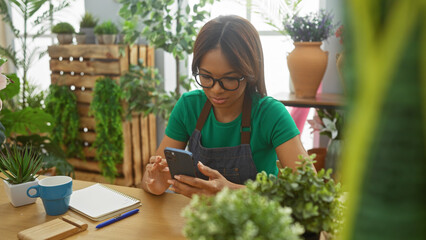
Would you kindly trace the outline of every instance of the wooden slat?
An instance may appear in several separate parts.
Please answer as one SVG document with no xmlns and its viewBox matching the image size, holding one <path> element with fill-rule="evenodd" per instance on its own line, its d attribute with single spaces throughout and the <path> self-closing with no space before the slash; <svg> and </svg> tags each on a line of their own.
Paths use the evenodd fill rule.
<svg viewBox="0 0 426 240">
<path fill-rule="evenodd" d="M 49 46 L 48 49 L 49 56 L 52 58 L 57 58 L 61 57 L 65 58 L 74 57 L 75 60 L 78 60 L 79 57 L 87 58 L 108 59 L 119 59 L 121 55 L 120 52 L 120 45 L 106 45 L 87 44 L 83 45 L 57 45 Z"/>
<path fill-rule="evenodd" d="M 143 66 L 147 66 L 147 50 L 145 45 L 141 45 L 140 47 L 139 45 L 139 59 L 142 59 L 143 61 Z"/>
<path fill-rule="evenodd" d="M 150 66 L 155 66 L 155 51 L 154 47 L 148 46 L 147 45 L 148 50 L 147 48 L 147 65 Z"/>
<path fill-rule="evenodd" d="M 77 102 L 82 103 L 91 103 L 93 99 L 93 92 L 89 90 L 82 91 L 80 90 L 76 90 L 74 91 L 73 91 L 77 98 Z"/>
<path fill-rule="evenodd" d="M 96 156 L 96 150 L 90 147 L 84 147 L 83 150 L 84 156 L 87 158 L 95 158 Z"/>
<path fill-rule="evenodd" d="M 141 130 L 142 142 L 141 140 L 142 148 L 142 152 L 143 166 L 147 166 L 145 165 L 149 162 L 150 154 L 149 150 L 150 146 L 149 143 L 150 139 L 149 138 L 149 134 L 148 117 L 141 117 Z"/>
<path fill-rule="evenodd" d="M 88 128 L 88 130 L 95 130 L 95 119 L 92 117 L 80 117 L 80 127 L 81 129 L 86 128 Z"/>
<path fill-rule="evenodd" d="M 156 155 L 157 143 L 157 136 L 156 121 L 156 117 L 154 114 L 150 114 L 148 115 L 149 131 L 149 138 L 150 152 L 150 156 Z"/>
<path fill-rule="evenodd" d="M 137 65 L 138 64 L 138 60 L 139 56 L 138 47 L 137 45 L 134 45 L 130 48 L 129 59 L 130 64 L 135 65 Z"/>
<path fill-rule="evenodd" d="M 80 160 L 82 159 L 72 158 L 68 158 L 67 161 L 72 165 L 76 168 L 74 169 L 81 170 L 95 172 L 100 173 L 101 171 L 100 166 L 98 161 Z M 124 173 L 123 172 L 122 168 L 123 164 L 117 164 L 116 166 L 119 174 L 121 175 Z"/>
<path fill-rule="evenodd" d="M 75 178 L 76 180 L 80 180 L 94 182 L 101 183 L 110 184 L 103 176 L 97 173 L 86 172 L 82 171 L 75 171 Z M 117 185 L 126 186 L 132 186 L 132 182 L 130 182 L 122 177 L 117 177 L 113 183 L 113 184 Z"/>
<path fill-rule="evenodd" d="M 92 75 L 101 74 L 107 74 L 120 75 L 122 72 L 120 61 L 85 61 L 81 62 L 77 61 L 72 61 L 72 62 L 65 60 L 61 61 L 54 59 L 50 59 L 50 68 L 52 72 L 61 72 L 59 71 L 68 72 L 75 72 L 75 74 L 79 74 L 82 72 L 86 74 Z"/>
<path fill-rule="evenodd" d="M 73 165 L 75 169 L 89 171 L 96 172 L 100 173 L 101 172 L 99 164 L 99 162 L 95 161 L 83 160 L 75 158 L 68 158 L 67 161 L 72 165 Z"/>
<path fill-rule="evenodd" d="M 141 141 L 140 120 L 140 115 L 135 115 L 137 116 L 132 116 L 132 140 L 133 158 L 133 162 L 135 185 L 137 185 L 141 183 L 142 179 L 143 167 L 142 168 L 143 160 L 142 162 Z"/>
<path fill-rule="evenodd" d="M 67 85 L 69 86 L 73 85 L 78 88 L 84 87 L 87 89 L 93 89 L 97 80 L 105 77 L 107 76 L 101 75 L 83 75 L 85 76 L 76 75 L 72 76 L 68 74 L 61 75 L 56 73 L 52 73 L 54 74 L 51 74 L 51 80 L 52 84 L 57 84 L 61 86 L 63 85 Z M 110 77 L 117 82 L 119 82 L 119 77 L 114 76 L 116 77 Z"/>
<path fill-rule="evenodd" d="M 121 57 L 119 61 L 120 65 L 120 75 L 124 75 L 129 69 L 129 59 L 127 57 L 123 57 L 122 59 Z M 128 56 L 128 50 L 126 53 L 126 56 Z"/>
<path fill-rule="evenodd" d="M 131 133 L 131 123 L 128 121 L 124 121 L 122 125 L 123 129 L 123 139 L 124 143 L 123 156 L 123 161 L 122 170 L 124 174 L 125 178 L 127 184 L 133 185 L 133 173 L 132 154 Z"/>
<path fill-rule="evenodd" d="M 79 133 L 82 140 L 87 142 L 92 143 L 95 141 L 96 137 L 96 133 L 90 132 L 81 132 Z"/>
<path fill-rule="evenodd" d="M 77 110 L 79 114 L 80 117 L 85 116 L 89 116 L 90 106 L 90 104 L 86 103 L 77 103 Z"/>
</svg>

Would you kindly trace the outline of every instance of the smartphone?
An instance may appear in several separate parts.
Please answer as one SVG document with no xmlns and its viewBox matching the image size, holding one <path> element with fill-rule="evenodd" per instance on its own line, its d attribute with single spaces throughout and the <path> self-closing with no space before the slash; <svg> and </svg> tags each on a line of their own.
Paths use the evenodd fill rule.
<svg viewBox="0 0 426 240">
<path fill-rule="evenodd" d="M 192 153 L 188 151 L 180 149 L 165 147 L 164 152 L 172 178 L 176 175 L 184 175 L 194 177 L 196 177 L 196 171 L 193 160 Z"/>
</svg>

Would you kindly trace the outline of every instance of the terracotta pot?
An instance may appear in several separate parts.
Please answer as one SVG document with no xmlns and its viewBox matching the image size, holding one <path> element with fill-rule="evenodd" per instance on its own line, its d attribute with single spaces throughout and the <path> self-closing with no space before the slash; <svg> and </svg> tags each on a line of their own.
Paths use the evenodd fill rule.
<svg viewBox="0 0 426 240">
<path fill-rule="evenodd" d="M 315 169 L 318 171 L 324 168 L 325 166 L 325 159 L 327 151 L 327 148 L 312 148 L 314 149 L 310 149 L 307 151 L 309 155 L 311 155 L 315 153 L 316 155 L 315 159 L 316 163 L 314 163 Z"/>
<path fill-rule="evenodd" d="M 327 66 L 328 58 L 328 52 L 324 51 L 320 48 L 322 42 L 294 42 L 295 49 L 287 56 L 287 62 L 295 92 L 296 97 L 308 98 L 312 98 L 316 96 L 316 93 L 324 75 Z"/>
</svg>

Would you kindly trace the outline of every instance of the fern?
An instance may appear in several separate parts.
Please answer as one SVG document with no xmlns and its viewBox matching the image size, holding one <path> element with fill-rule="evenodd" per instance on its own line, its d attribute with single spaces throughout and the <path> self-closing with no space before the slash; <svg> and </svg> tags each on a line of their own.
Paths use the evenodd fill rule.
<svg viewBox="0 0 426 240">
<path fill-rule="evenodd" d="M 93 145 L 96 149 L 96 158 L 100 163 L 102 174 L 105 177 L 112 183 L 118 174 L 116 164 L 121 163 L 123 158 L 123 145 L 122 116 L 123 110 L 120 101 L 122 92 L 118 84 L 110 78 L 97 79 L 94 90 L 94 97 L 90 106 L 90 113 L 94 116 L 96 124 L 96 138 Z"/>
<path fill-rule="evenodd" d="M 77 109 L 77 103 L 76 96 L 71 91 L 68 86 L 51 85 L 49 89 L 49 93 L 45 100 L 46 106 L 46 111 L 52 115 L 54 119 L 53 122 L 52 137 L 53 141 L 66 148 L 65 152 L 67 157 L 77 157 L 83 159 L 85 158 L 82 149 L 82 142 L 79 136 L 79 117 Z"/>
</svg>

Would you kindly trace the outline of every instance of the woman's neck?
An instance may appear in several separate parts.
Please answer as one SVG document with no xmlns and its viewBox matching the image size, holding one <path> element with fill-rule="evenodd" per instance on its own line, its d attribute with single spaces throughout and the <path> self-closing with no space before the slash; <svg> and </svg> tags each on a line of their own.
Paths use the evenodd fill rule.
<svg viewBox="0 0 426 240">
<path fill-rule="evenodd" d="M 213 107 L 214 114 L 217 121 L 222 123 L 226 123 L 230 122 L 234 120 L 241 114 L 243 107 L 244 97 L 244 93 L 241 98 L 234 104 L 228 108 L 223 108 Z"/>
</svg>

